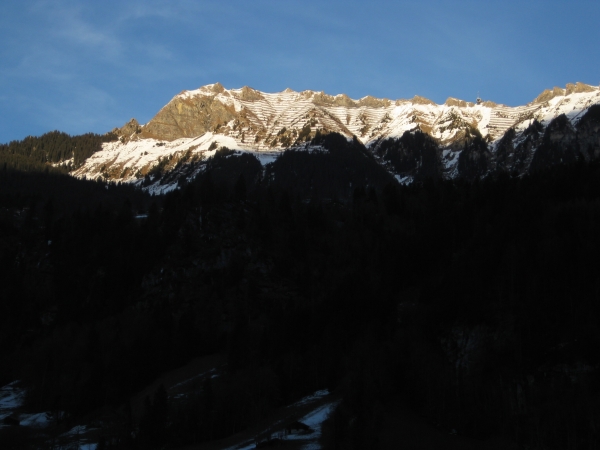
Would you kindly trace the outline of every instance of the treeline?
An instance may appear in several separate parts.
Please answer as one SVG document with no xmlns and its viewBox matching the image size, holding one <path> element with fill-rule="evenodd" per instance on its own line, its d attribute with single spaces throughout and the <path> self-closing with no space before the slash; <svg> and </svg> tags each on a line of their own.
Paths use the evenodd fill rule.
<svg viewBox="0 0 600 450">
<path fill-rule="evenodd" d="M 0 144 L 0 169 L 11 169 L 23 171 L 60 171 L 64 173 L 79 167 L 94 153 L 100 150 L 102 143 L 117 140 L 117 136 L 111 133 L 100 135 L 92 133 L 88 133 L 81 135 L 71 136 L 63 132 L 53 131 L 38 137 L 29 136 L 20 141 L 12 141 L 7 144 Z M 57 165 L 65 161 L 65 164 Z"/>
</svg>

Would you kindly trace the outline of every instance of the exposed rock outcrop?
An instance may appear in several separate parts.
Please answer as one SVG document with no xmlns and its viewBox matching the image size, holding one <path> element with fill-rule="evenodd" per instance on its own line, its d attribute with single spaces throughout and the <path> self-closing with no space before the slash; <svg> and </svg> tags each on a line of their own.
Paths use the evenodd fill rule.
<svg viewBox="0 0 600 450">
<path fill-rule="evenodd" d="M 564 96 L 565 94 L 565 90 L 558 87 L 554 87 L 552 90 L 548 89 L 545 90 L 532 102 L 538 104 L 544 103 L 558 96 Z"/>
<path fill-rule="evenodd" d="M 188 97 L 178 96 L 163 108 L 159 112 L 143 129 L 140 137 L 167 140 L 172 140 L 184 137 L 193 137 L 202 135 L 208 132 L 216 132 L 230 121 L 238 117 L 234 107 L 209 96 L 194 96 Z"/>
<path fill-rule="evenodd" d="M 566 95 L 571 95 L 569 94 L 575 93 L 592 92 L 596 90 L 597 89 L 591 86 L 580 82 L 576 82 L 576 84 L 568 83 L 566 86 Z"/>
<path fill-rule="evenodd" d="M 444 104 L 447 106 L 454 106 L 466 108 L 468 105 L 466 101 L 458 99 L 452 97 L 448 97 Z"/>
<path fill-rule="evenodd" d="M 127 142 L 141 132 L 142 128 L 136 119 L 132 118 L 131 120 L 119 128 L 113 128 L 112 133 L 118 136 L 121 142 Z"/>
<path fill-rule="evenodd" d="M 435 105 L 435 101 L 434 103 L 432 100 L 416 95 L 411 99 L 411 101 L 413 104 L 422 105 Z"/>
</svg>

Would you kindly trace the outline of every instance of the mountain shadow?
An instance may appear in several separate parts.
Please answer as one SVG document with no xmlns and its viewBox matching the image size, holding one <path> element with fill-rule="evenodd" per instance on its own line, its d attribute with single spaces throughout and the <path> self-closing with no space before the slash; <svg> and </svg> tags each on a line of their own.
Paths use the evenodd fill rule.
<svg viewBox="0 0 600 450">
<path fill-rule="evenodd" d="M 291 194 L 306 198 L 317 196 L 321 198 L 338 199 L 350 199 L 356 187 L 373 187 L 379 190 L 389 183 L 394 181 L 393 177 L 383 168 L 360 142 L 355 138 L 350 141 L 338 133 L 331 133 L 326 135 L 317 135 L 306 149 L 290 149 L 281 154 L 273 164 L 267 167 L 265 177 L 269 184 L 287 190 Z"/>
</svg>

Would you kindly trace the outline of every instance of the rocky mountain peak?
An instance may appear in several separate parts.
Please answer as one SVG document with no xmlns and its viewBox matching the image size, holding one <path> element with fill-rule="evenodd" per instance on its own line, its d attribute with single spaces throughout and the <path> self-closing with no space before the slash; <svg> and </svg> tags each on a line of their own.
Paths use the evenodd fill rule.
<svg viewBox="0 0 600 450">
<path fill-rule="evenodd" d="M 444 104 L 447 106 L 467 107 L 468 105 L 466 101 L 458 99 L 452 97 L 448 97 L 445 102 Z"/>
<path fill-rule="evenodd" d="M 390 100 L 386 99 L 381 99 L 373 97 L 369 95 L 365 97 L 364 97 L 358 101 L 358 106 L 363 106 L 379 108 L 380 107 L 389 107 L 391 104 Z"/>
<path fill-rule="evenodd" d="M 566 95 L 571 95 L 569 94 L 575 93 L 592 92 L 598 89 L 598 88 L 579 82 L 576 82 L 576 84 L 568 83 L 566 86 Z"/>
<path fill-rule="evenodd" d="M 598 90 L 598 88 L 581 82 L 576 82 L 575 84 L 569 83 L 566 86 L 566 90 L 559 87 L 555 87 L 552 89 L 547 89 L 542 92 L 533 102 L 533 104 L 541 104 L 549 101 L 556 97 L 563 96 L 567 96 L 572 94 L 577 93 L 593 92 Z"/>
<path fill-rule="evenodd" d="M 237 95 L 238 98 L 245 101 L 256 101 L 264 99 L 264 98 L 261 92 L 247 86 L 243 86 Z"/>
<path fill-rule="evenodd" d="M 424 105 L 436 105 L 434 104 L 436 103 L 431 100 L 421 96 L 415 95 L 411 100 L 411 101 L 413 104 Z"/>
<path fill-rule="evenodd" d="M 349 97 L 345 94 L 339 94 L 335 96 L 335 104 L 340 105 L 338 106 L 352 107 L 356 106 L 356 103 Z"/>
<path fill-rule="evenodd" d="M 141 132 L 142 128 L 136 119 L 132 118 L 120 128 L 114 128 L 111 132 L 120 138 L 121 142 L 127 142 L 133 138 Z"/>
<path fill-rule="evenodd" d="M 214 83 L 214 84 L 206 86 L 206 88 L 216 94 L 218 94 L 224 92 L 225 90 L 224 86 L 220 83 L 218 82 Z"/>
<path fill-rule="evenodd" d="M 553 89 L 546 89 L 532 102 L 538 104 L 546 102 L 558 96 L 564 96 L 565 94 L 565 90 L 558 87 L 554 87 Z"/>
</svg>

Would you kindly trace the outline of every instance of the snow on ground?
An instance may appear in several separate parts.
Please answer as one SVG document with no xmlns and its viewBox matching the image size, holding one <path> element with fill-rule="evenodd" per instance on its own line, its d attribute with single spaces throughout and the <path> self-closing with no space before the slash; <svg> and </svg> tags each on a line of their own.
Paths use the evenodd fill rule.
<svg viewBox="0 0 600 450">
<path fill-rule="evenodd" d="M 14 413 L 23 404 L 25 396 L 25 390 L 19 386 L 20 381 L 14 381 L 0 389 L 0 421 Z M 4 426 L 2 422 L 0 422 L 0 429 Z"/>
<path fill-rule="evenodd" d="M 564 114 L 572 121 L 577 121 L 584 112 L 593 104 L 600 103 L 600 91 L 575 93 L 563 96 L 557 96 L 548 101 L 548 105 L 543 107 L 538 114 L 538 119 L 545 125 L 560 114 Z"/>
<path fill-rule="evenodd" d="M 24 400 L 25 394 L 25 390 L 17 386 L 21 383 L 17 380 L 12 382 L 5 386 L 0 389 L 0 411 L 4 410 L 13 409 L 17 408 L 21 406 Z"/>
<path fill-rule="evenodd" d="M 175 182 L 167 184 L 161 185 L 157 183 L 149 186 L 144 189 L 151 195 L 162 195 L 177 189 L 178 185 L 178 183 L 176 182 Z"/>
<path fill-rule="evenodd" d="M 158 164 L 160 159 L 175 157 L 179 158 L 189 151 L 193 157 L 205 159 L 212 157 L 216 152 L 217 148 L 226 147 L 241 152 L 247 152 L 255 156 L 263 166 L 273 162 L 282 151 L 259 151 L 247 149 L 231 137 L 210 133 L 193 138 L 183 138 L 168 142 L 152 139 L 133 140 L 126 143 L 118 141 L 103 144 L 102 149 L 86 160 L 83 166 L 74 171 L 73 175 L 79 178 L 94 179 L 102 178 L 107 171 L 114 167 L 118 167 L 120 172 L 128 174 L 113 181 L 136 184 L 140 184 L 144 178 L 137 178 L 135 174 L 139 172 L 143 173 Z M 143 188 L 152 195 L 161 195 L 177 189 L 179 183 L 175 182 L 164 184 L 155 183 Z M 190 178 L 194 178 L 198 173 L 194 173 Z"/>
<path fill-rule="evenodd" d="M 330 413 L 334 410 L 338 403 L 339 402 L 332 402 L 321 406 L 312 411 L 300 419 L 299 422 L 306 424 L 311 428 L 312 432 L 308 433 L 289 434 L 286 439 L 291 440 L 303 440 L 308 441 L 307 445 L 303 448 L 313 450 L 317 450 L 321 448 L 318 442 L 321 435 L 321 430 L 323 422 L 327 419 Z"/>
<path fill-rule="evenodd" d="M 0 389 L 0 420 L 14 414 L 19 421 L 21 427 L 42 428 L 47 427 L 52 423 L 53 419 L 52 415 L 46 412 L 32 413 L 17 412 L 22 406 L 24 402 L 26 391 L 20 384 L 20 381 L 14 381 Z M 89 442 L 81 435 L 85 435 L 90 429 L 83 425 L 78 425 L 62 435 L 65 437 L 81 438 L 74 441 L 70 442 L 68 448 L 77 448 L 83 450 L 96 450 L 98 444 Z M 0 422 L 0 428 L 4 428 L 4 424 Z"/>
<path fill-rule="evenodd" d="M 138 178 L 135 173 L 145 173 L 158 163 L 160 159 L 175 157 L 179 158 L 189 151 L 194 156 L 205 160 L 215 155 L 217 148 L 226 147 L 234 150 L 238 153 L 249 153 L 256 157 L 263 166 L 272 163 L 284 150 L 278 149 L 271 151 L 262 151 L 246 148 L 231 137 L 209 132 L 195 138 L 183 138 L 168 142 L 151 139 L 134 140 L 124 143 L 117 141 L 103 144 L 102 149 L 86 160 L 83 166 L 72 173 L 78 178 L 95 179 L 102 178 L 107 171 L 114 167 L 119 167 L 119 173 L 128 174 L 112 181 L 141 185 L 143 178 Z M 162 184 L 156 182 L 142 188 L 152 195 L 162 195 L 179 188 L 176 180 L 170 183 Z M 321 146 L 302 146 L 294 149 L 309 151 L 325 151 Z M 196 177 L 200 171 L 205 169 L 203 165 L 188 177 L 188 181 Z"/>
<path fill-rule="evenodd" d="M 271 163 L 274 162 L 281 153 L 282 152 L 254 152 L 250 151 L 249 153 L 250 153 L 258 159 L 262 166 L 266 166 L 266 165 Z"/>
<path fill-rule="evenodd" d="M 84 425 L 77 425 L 67 432 L 62 435 L 65 436 L 74 436 L 83 434 L 88 431 L 88 428 Z"/>
<path fill-rule="evenodd" d="M 16 417 L 22 427 L 40 428 L 44 428 L 50 425 L 53 419 L 51 415 L 47 412 L 31 413 L 19 412 L 24 402 L 26 391 L 20 384 L 19 380 L 0 388 L 0 420 L 10 416 Z M 5 426 L 1 421 L 0 428 Z"/>
<path fill-rule="evenodd" d="M 182 155 L 189 151 L 194 155 L 206 158 L 214 155 L 217 147 L 239 148 L 234 138 L 222 135 L 216 135 L 210 132 L 194 138 L 183 138 L 172 141 L 163 141 L 152 139 L 133 140 L 126 143 L 116 141 L 102 144 L 102 150 L 95 153 L 85 161 L 84 165 L 73 172 L 74 176 L 81 178 L 96 179 L 103 176 L 104 171 L 116 166 L 124 170 L 129 168 L 129 175 L 119 180 L 126 182 L 135 182 L 139 180 L 133 175 L 139 170 L 157 165 L 160 158 L 167 158 L 178 154 Z"/>
<path fill-rule="evenodd" d="M 72 428 L 68 431 L 62 434 L 61 437 L 66 439 L 68 442 L 64 448 L 72 448 L 82 450 L 95 450 L 99 444 L 88 442 L 89 438 L 88 432 L 92 432 L 98 430 L 94 428 L 90 428 L 85 425 L 77 425 Z"/>
<path fill-rule="evenodd" d="M 284 420 L 276 423 L 269 429 L 263 431 L 260 435 L 264 435 L 267 433 L 272 433 L 272 438 L 277 438 L 296 441 L 305 444 L 303 448 L 309 450 L 320 450 L 319 440 L 321 436 L 321 430 L 323 422 L 327 419 L 329 415 L 335 408 L 339 402 L 339 400 L 329 402 L 324 404 L 319 402 L 321 400 L 330 394 L 328 390 L 319 390 L 293 404 L 288 406 L 289 408 L 307 405 L 318 401 L 320 404 L 308 413 L 301 417 L 298 421 L 310 427 L 310 431 L 305 431 L 288 434 L 284 433 L 283 426 L 287 424 Z M 250 450 L 255 448 L 255 440 L 248 440 L 227 448 L 224 450 Z"/>
<path fill-rule="evenodd" d="M 52 420 L 46 412 L 40 412 L 42 413 L 28 414 L 20 414 L 19 418 L 21 426 L 25 426 L 38 428 L 42 428 L 48 426 Z"/>
<path fill-rule="evenodd" d="M 322 398 L 330 394 L 330 392 L 326 389 L 324 390 L 320 390 L 310 395 L 305 397 L 297 402 L 287 407 L 292 407 L 307 404 L 313 402 Z"/>
<path fill-rule="evenodd" d="M 396 174 L 395 177 L 398 182 L 403 185 L 407 185 L 411 183 L 413 180 L 414 179 L 410 176 L 406 176 L 402 177 L 401 175 Z"/>
</svg>

